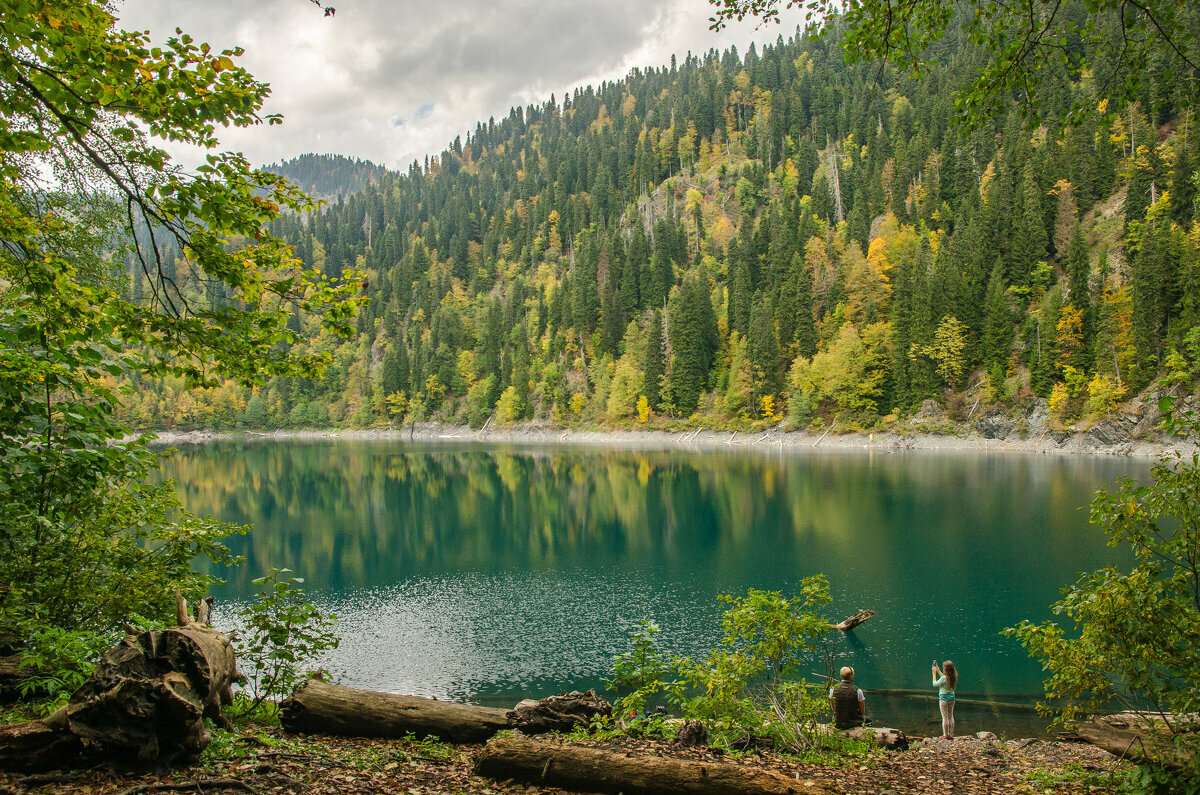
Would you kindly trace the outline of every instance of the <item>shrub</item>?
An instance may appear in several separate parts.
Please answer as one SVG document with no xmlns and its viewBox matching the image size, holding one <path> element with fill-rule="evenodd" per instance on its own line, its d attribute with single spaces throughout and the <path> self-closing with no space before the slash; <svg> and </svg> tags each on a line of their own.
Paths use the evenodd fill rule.
<svg viewBox="0 0 1200 795">
<path fill-rule="evenodd" d="M 261 588 L 255 601 L 238 611 L 243 628 L 231 634 L 239 665 L 250 681 L 247 686 L 249 696 L 238 711 L 244 714 L 256 711 L 268 700 L 277 700 L 290 695 L 304 678 L 303 666 L 323 652 L 338 647 L 339 639 L 334 630 L 336 616 L 322 612 L 305 598 L 302 578 L 294 577 L 289 569 L 271 568 L 268 574 L 252 581 Z"/>
</svg>

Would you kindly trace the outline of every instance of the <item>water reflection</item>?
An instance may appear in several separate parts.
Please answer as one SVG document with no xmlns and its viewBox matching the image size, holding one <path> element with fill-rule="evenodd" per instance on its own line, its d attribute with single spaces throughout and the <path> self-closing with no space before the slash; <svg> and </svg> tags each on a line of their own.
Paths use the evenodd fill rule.
<svg viewBox="0 0 1200 795">
<path fill-rule="evenodd" d="M 877 618 L 839 640 L 839 657 L 854 664 L 867 688 L 924 689 L 930 657 L 956 659 L 966 690 L 999 700 L 1038 692 L 1041 672 L 999 629 L 1020 619 L 1047 617 L 1046 607 L 1079 572 L 1118 561 L 1081 509 L 1092 491 L 1120 474 L 1145 474 L 1147 463 L 1125 459 L 969 454 L 757 453 L 737 450 L 700 452 L 423 445 L 383 442 L 314 441 L 310 442 L 231 442 L 183 448 L 169 467 L 190 509 L 256 525 L 253 533 L 233 543 L 249 562 L 219 594 L 234 603 L 253 592 L 249 580 L 271 565 L 291 567 L 305 577 L 311 594 L 341 615 L 345 642 L 324 664 L 345 682 L 361 686 L 497 704 L 598 683 L 626 642 L 625 626 L 644 617 L 655 617 L 672 652 L 697 654 L 716 639 L 716 594 L 755 587 L 787 590 L 805 575 L 826 573 L 836 599 L 828 616 L 836 621 L 862 606 L 877 610 Z M 901 716 L 906 708 L 881 699 L 881 707 Z"/>
</svg>

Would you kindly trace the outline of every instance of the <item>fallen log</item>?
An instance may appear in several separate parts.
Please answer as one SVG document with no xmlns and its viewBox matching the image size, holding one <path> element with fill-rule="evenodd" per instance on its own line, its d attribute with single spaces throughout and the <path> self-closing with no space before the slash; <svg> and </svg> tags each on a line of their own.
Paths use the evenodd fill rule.
<svg viewBox="0 0 1200 795">
<path fill-rule="evenodd" d="M 84 746 L 77 736 L 61 727 L 53 727 L 40 720 L 0 726 L 0 770 L 8 772 L 35 773 L 68 767 L 84 752 Z"/>
<path fill-rule="evenodd" d="M 1138 712 L 1125 712 L 1110 715 L 1094 717 L 1078 726 L 1078 734 L 1082 739 L 1119 757 L 1141 761 L 1148 761 L 1173 767 L 1181 767 L 1190 763 L 1194 757 L 1193 753 L 1174 744 L 1170 736 L 1173 731 L 1200 732 L 1200 720 L 1195 716 L 1182 717 Z"/>
<path fill-rule="evenodd" d="M 517 736 L 509 736 L 490 740 L 476 759 L 475 770 L 477 775 L 502 781 L 512 779 L 532 784 L 585 792 L 614 793 L 708 793 L 712 795 L 740 795 L 752 793 L 771 795 L 834 795 L 842 790 L 831 784 L 793 779 L 776 772 L 743 766 L 724 761 L 706 762 L 659 757 L 630 755 L 588 747 L 539 741 Z"/>
<path fill-rule="evenodd" d="M 314 733 L 355 737 L 401 738 L 411 733 L 419 737 L 435 736 L 444 741 L 458 743 L 483 742 L 501 730 L 513 727 L 515 723 L 509 710 L 467 705 L 418 697 L 361 690 L 326 683 L 312 678 L 281 704 L 281 723 L 286 730 L 297 733 Z"/>
<path fill-rule="evenodd" d="M 19 655 L 0 656 L 0 703 L 9 703 L 17 699 L 20 695 L 20 689 L 22 684 L 30 674 L 30 670 L 22 665 L 23 656 Z"/>
<path fill-rule="evenodd" d="M 836 624 L 830 624 L 831 628 L 842 630 L 849 630 L 853 629 L 875 615 L 875 611 L 867 609 L 860 609 L 853 615 Z"/>
</svg>

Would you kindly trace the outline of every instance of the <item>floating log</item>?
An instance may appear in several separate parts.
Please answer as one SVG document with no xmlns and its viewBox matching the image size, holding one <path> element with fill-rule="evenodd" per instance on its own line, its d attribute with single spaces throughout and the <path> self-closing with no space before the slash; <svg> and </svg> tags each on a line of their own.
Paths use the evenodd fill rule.
<svg viewBox="0 0 1200 795">
<path fill-rule="evenodd" d="M 618 753 L 595 748 L 539 741 L 517 736 L 509 736 L 490 740 L 476 760 L 475 774 L 501 781 L 511 779 L 535 785 L 557 787 L 574 791 L 608 793 L 707 793 L 711 795 L 740 795 L 752 793 L 771 795 L 834 795 L 842 790 L 831 784 L 793 779 L 776 772 L 721 761 L 707 762 Z"/>
<path fill-rule="evenodd" d="M 856 613 L 837 624 L 830 624 L 831 628 L 842 630 L 849 630 L 853 629 L 875 615 L 875 611 L 867 609 L 859 609 Z"/>
<path fill-rule="evenodd" d="M 1154 762 L 1173 767 L 1181 767 L 1193 761 L 1193 754 L 1174 744 L 1170 737 L 1172 729 L 1193 732 L 1200 730 L 1200 720 L 1195 716 L 1172 717 L 1140 712 L 1126 712 L 1094 717 L 1078 726 L 1078 734 L 1086 741 L 1122 758 Z"/>
<path fill-rule="evenodd" d="M 446 742 L 463 743 L 483 742 L 500 731 L 515 726 L 509 710 L 467 705 L 418 697 L 368 691 L 330 684 L 312 678 L 281 704 L 281 723 L 286 730 L 298 733 L 312 733 L 356 737 L 401 738 L 410 733 L 423 737 L 433 735 Z"/>
<path fill-rule="evenodd" d="M 84 746 L 78 737 L 61 727 L 53 727 L 40 720 L 0 726 L 0 770 L 18 773 L 35 773 L 67 767 L 83 753 Z"/>
</svg>

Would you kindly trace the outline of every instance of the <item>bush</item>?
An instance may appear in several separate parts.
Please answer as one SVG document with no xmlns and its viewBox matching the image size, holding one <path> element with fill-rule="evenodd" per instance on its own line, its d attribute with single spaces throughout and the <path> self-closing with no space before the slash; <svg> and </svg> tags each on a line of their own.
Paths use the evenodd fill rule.
<svg viewBox="0 0 1200 795">
<path fill-rule="evenodd" d="M 302 667 L 323 652 L 338 647 L 339 639 L 333 629 L 336 624 L 336 616 L 322 612 L 308 601 L 301 586 L 304 579 L 292 576 L 291 570 L 271 568 L 268 574 L 252 581 L 261 588 L 255 601 L 238 612 L 244 628 L 231 634 L 240 669 L 248 676 L 249 696 L 237 710 L 243 715 L 257 710 L 268 700 L 275 701 L 291 695 L 307 673 Z"/>
<path fill-rule="evenodd" d="M 1161 458 L 1152 468 L 1152 481 L 1144 486 L 1125 477 L 1111 491 L 1097 491 L 1090 506 L 1090 522 L 1104 528 L 1110 546 L 1129 545 L 1135 561 L 1128 573 L 1110 567 L 1081 576 L 1052 607 L 1054 614 L 1067 617 L 1067 628 L 1053 620 L 1038 624 L 1026 621 L 1004 631 L 1018 638 L 1050 675 L 1045 684 L 1046 698 L 1038 708 L 1061 723 L 1104 710 L 1114 701 L 1130 709 L 1168 715 L 1164 730 L 1177 747 L 1178 758 L 1189 759 L 1188 768 L 1168 775 L 1174 780 L 1200 781 L 1200 736 L 1183 716 L 1200 709 L 1200 588 L 1200 455 L 1185 456 L 1177 452 Z M 1160 400 L 1167 430 L 1179 435 L 1200 436 L 1200 422 L 1194 414 L 1171 416 L 1171 398 Z M 1164 775 L 1164 759 L 1149 759 L 1147 776 Z"/>
<path fill-rule="evenodd" d="M 803 662 L 814 654 L 832 655 L 830 646 L 822 642 L 830 627 L 815 611 L 830 601 L 827 581 L 820 575 L 804 579 L 798 596 L 786 597 L 778 592 L 750 589 L 745 597 L 720 596 L 729 607 L 722 616 L 724 635 L 720 644 L 700 660 L 669 658 L 658 648 L 655 637 L 660 628 L 652 621 L 644 621 L 634 628 L 631 650 L 614 659 L 615 676 L 609 685 L 622 694 L 617 703 L 621 716 L 636 716 L 660 692 L 681 709 L 685 717 L 702 721 L 708 726 L 713 744 L 729 746 L 753 736 L 769 736 L 781 750 L 807 754 L 845 745 L 840 738 L 817 728 L 817 721 L 829 714 L 824 685 L 815 686 L 795 677 Z M 641 733 L 650 724 L 639 720 L 626 729 Z"/>
</svg>

